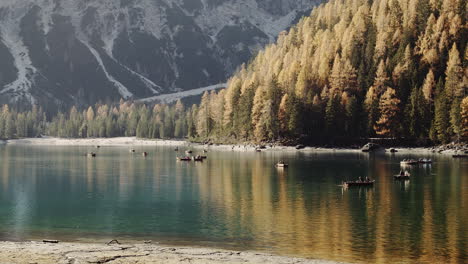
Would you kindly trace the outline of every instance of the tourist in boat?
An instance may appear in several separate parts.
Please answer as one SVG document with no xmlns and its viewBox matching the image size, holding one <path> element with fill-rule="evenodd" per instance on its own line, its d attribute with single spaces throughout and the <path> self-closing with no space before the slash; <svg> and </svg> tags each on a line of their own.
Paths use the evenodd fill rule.
<svg viewBox="0 0 468 264">
<path fill-rule="evenodd" d="M 370 180 L 368 176 L 366 178 L 366 182 L 370 182 Z"/>
<path fill-rule="evenodd" d="M 360 175 L 359 180 L 359 182 L 363 182 L 363 179 Z"/>
</svg>

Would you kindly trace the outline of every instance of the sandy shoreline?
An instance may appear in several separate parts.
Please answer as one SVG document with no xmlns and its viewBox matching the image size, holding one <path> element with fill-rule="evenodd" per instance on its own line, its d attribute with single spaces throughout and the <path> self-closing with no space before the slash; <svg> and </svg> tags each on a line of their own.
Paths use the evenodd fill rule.
<svg viewBox="0 0 468 264">
<path fill-rule="evenodd" d="M 332 261 L 312 259 L 306 259 L 278 256 L 269 254 L 254 252 L 245 252 L 192 247 L 179 247 L 163 246 L 155 244 L 114 244 L 62 243 L 55 244 L 39 242 L 0 242 L 0 263 L 37 264 L 59 264 L 104 263 L 159 263 L 163 264 L 182 263 L 207 264 L 245 263 L 294 264 L 333 264 L 342 263 Z"/>
<path fill-rule="evenodd" d="M 141 139 L 134 137 L 99 138 L 79 139 L 71 139 L 48 137 L 41 138 L 29 138 L 0 141 L 0 144 L 15 145 L 53 146 L 118 146 L 122 147 L 129 146 L 167 146 L 180 147 L 190 149 L 206 149 L 230 151 L 256 151 L 256 146 L 251 144 L 247 145 L 240 144 L 236 145 L 229 144 L 223 145 L 207 145 L 189 142 L 182 140 L 161 140 Z M 281 145 L 271 146 L 267 145 L 262 151 L 290 151 L 313 152 L 352 152 L 361 153 L 360 149 L 340 148 L 307 147 L 298 151 L 294 146 L 279 146 Z M 400 154 L 418 153 L 423 154 L 433 154 L 432 148 L 419 148 L 397 147 L 396 148 Z M 456 152 L 450 149 L 441 152 L 441 154 L 453 154 Z"/>
</svg>

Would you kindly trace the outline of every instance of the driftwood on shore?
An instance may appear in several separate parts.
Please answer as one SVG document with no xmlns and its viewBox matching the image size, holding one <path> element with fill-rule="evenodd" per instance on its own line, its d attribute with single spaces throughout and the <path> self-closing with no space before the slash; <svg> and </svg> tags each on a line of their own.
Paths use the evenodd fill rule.
<svg viewBox="0 0 468 264">
<path fill-rule="evenodd" d="M 47 239 L 43 239 L 43 242 L 46 243 L 55 243 L 53 244 L 59 243 L 59 240 L 53 240 Z"/>
<path fill-rule="evenodd" d="M 114 239 L 110 241 L 106 244 L 108 245 L 115 244 L 119 244 L 120 246 L 120 242 L 118 240 Z"/>
</svg>

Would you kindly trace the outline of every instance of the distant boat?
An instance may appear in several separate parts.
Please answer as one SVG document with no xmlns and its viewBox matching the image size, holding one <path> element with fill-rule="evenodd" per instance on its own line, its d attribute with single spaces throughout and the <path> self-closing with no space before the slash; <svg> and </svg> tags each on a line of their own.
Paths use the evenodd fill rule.
<svg viewBox="0 0 468 264">
<path fill-rule="evenodd" d="M 394 175 L 394 179 L 397 180 L 408 180 L 410 179 L 410 175 Z"/>
<path fill-rule="evenodd" d="M 193 159 L 191 160 L 198 162 L 202 162 L 204 159 L 200 156 L 195 156 L 191 158 Z"/>
<path fill-rule="evenodd" d="M 430 159 L 419 159 L 418 162 L 422 164 L 431 164 L 432 162 L 432 160 Z"/>
<path fill-rule="evenodd" d="M 410 173 L 407 171 L 403 172 L 405 173 L 401 173 L 397 175 L 394 175 L 394 179 L 397 180 L 409 180 L 410 178 Z"/>
<path fill-rule="evenodd" d="M 175 151 L 179 151 L 179 148 L 177 147 L 173 150 Z"/>
<path fill-rule="evenodd" d="M 194 152 L 191 150 L 186 150 L 185 153 L 187 154 L 191 154 Z"/>
<path fill-rule="evenodd" d="M 177 157 L 177 160 L 180 161 L 191 161 L 191 158 L 189 157 Z"/>
<path fill-rule="evenodd" d="M 415 165 L 419 164 L 419 161 L 411 159 L 406 159 L 402 161 L 399 163 L 402 165 Z"/>
<path fill-rule="evenodd" d="M 386 150 L 379 145 L 374 143 L 368 143 L 362 147 L 361 150 L 363 152 L 371 152 L 380 151 L 384 151 Z"/>
<path fill-rule="evenodd" d="M 289 165 L 286 163 L 282 162 L 278 162 L 275 166 L 278 168 L 287 168 Z"/>
<path fill-rule="evenodd" d="M 143 152 L 142 154 L 144 157 L 148 156 L 148 153 L 147 152 Z"/>
<path fill-rule="evenodd" d="M 300 144 L 296 146 L 295 149 L 298 150 L 303 149 L 306 147 L 304 145 Z"/>
<path fill-rule="evenodd" d="M 393 148 L 391 148 L 390 151 L 391 153 L 395 153 L 399 151 Z"/>
<path fill-rule="evenodd" d="M 360 187 L 370 187 L 374 185 L 375 181 L 376 180 L 372 180 L 370 181 L 346 181 L 342 183 L 343 187 L 355 187 L 353 186 Z"/>
<path fill-rule="evenodd" d="M 129 152 L 131 153 L 135 153 L 135 149 L 130 149 Z"/>
<path fill-rule="evenodd" d="M 468 155 L 466 154 L 455 154 L 451 156 L 454 158 L 468 158 Z"/>
<path fill-rule="evenodd" d="M 92 152 L 91 153 L 87 153 L 87 156 L 90 157 L 96 157 L 96 153 Z"/>
</svg>

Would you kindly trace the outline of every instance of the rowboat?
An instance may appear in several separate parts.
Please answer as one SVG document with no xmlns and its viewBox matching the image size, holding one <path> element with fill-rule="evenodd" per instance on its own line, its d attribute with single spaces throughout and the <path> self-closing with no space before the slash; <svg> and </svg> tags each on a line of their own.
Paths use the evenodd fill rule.
<svg viewBox="0 0 468 264">
<path fill-rule="evenodd" d="M 454 158 L 468 158 L 468 155 L 464 154 L 456 154 L 451 156 Z"/>
<path fill-rule="evenodd" d="M 394 179 L 397 180 L 408 180 L 410 179 L 410 175 L 409 174 L 407 175 L 394 175 Z"/>
<path fill-rule="evenodd" d="M 419 161 L 411 159 L 409 160 L 404 160 L 399 163 L 402 165 L 415 165 L 419 164 Z"/>
<path fill-rule="evenodd" d="M 180 161 L 191 161 L 191 158 L 189 157 L 177 157 L 177 160 Z"/>
<path fill-rule="evenodd" d="M 421 164 L 431 164 L 432 162 L 432 160 L 430 159 L 420 159 L 417 161 Z"/>
<path fill-rule="evenodd" d="M 202 160 L 204 159 L 200 156 L 195 156 L 191 158 L 193 159 L 191 160 L 198 162 L 204 161 Z"/>
<path fill-rule="evenodd" d="M 283 162 L 278 162 L 275 166 L 278 168 L 287 168 L 289 165 Z"/>
<path fill-rule="evenodd" d="M 355 186 L 360 187 L 372 187 L 374 185 L 375 181 L 376 180 L 372 180 L 370 181 L 347 181 L 342 184 L 345 187 L 351 187 Z"/>
</svg>

